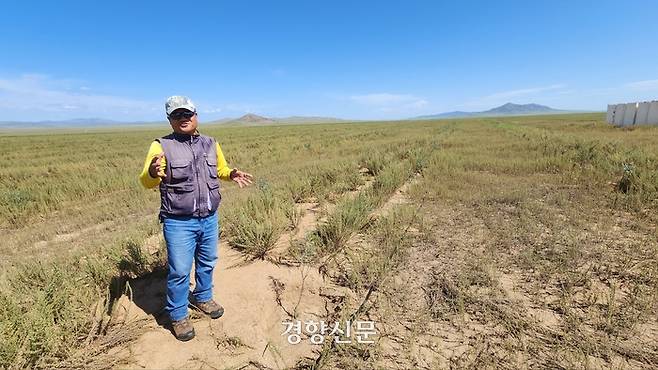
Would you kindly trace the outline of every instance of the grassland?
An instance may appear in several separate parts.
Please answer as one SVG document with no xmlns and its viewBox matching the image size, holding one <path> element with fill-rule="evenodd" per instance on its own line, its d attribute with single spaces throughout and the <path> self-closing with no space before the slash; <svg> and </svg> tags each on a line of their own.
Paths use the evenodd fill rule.
<svg viewBox="0 0 658 370">
<path fill-rule="evenodd" d="M 658 129 L 619 130 L 604 124 L 600 114 L 535 117 L 263 127 L 203 127 L 202 132 L 217 137 L 230 164 L 255 174 L 257 185 L 245 192 L 227 184 L 222 207 L 222 236 L 254 258 L 265 258 L 280 234 L 295 227 L 300 217 L 294 204 L 313 200 L 325 208 L 325 218 L 316 229 L 288 250 L 291 259 L 321 265 L 332 280 L 350 289 L 358 299 L 335 304 L 333 318 L 375 318 L 382 334 L 375 346 L 325 346 L 310 366 L 334 368 L 430 368 L 533 367 L 590 368 L 603 367 L 636 368 L 658 366 L 658 248 L 656 226 L 658 206 Z M 112 301 L 122 292 L 124 280 L 163 268 L 163 252 L 146 253 L 143 246 L 157 234 L 158 193 L 141 189 L 135 181 L 150 141 L 168 131 L 164 128 L 145 131 L 140 129 L 89 133 L 2 135 L 0 139 L 0 243 L 2 274 L 0 278 L 0 367 L 52 367 L 112 331 Z M 372 217 L 404 183 L 409 183 L 405 203 L 387 215 Z"/>
</svg>

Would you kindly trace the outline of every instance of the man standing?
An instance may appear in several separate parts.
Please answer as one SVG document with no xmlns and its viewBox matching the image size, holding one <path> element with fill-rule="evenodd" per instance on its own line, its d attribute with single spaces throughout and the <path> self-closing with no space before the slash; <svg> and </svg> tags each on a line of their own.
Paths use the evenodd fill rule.
<svg viewBox="0 0 658 370">
<path fill-rule="evenodd" d="M 212 299 L 212 276 L 217 257 L 219 227 L 217 211 L 221 199 L 219 179 L 236 182 L 241 188 L 252 183 L 252 176 L 239 170 L 229 168 L 219 145 L 214 138 L 199 134 L 196 107 L 189 98 L 182 96 L 172 96 L 166 101 L 165 108 L 173 133 L 155 140 L 150 147 L 139 179 L 144 188 L 153 188 L 159 185 L 161 203 L 159 216 L 163 226 L 163 232 L 167 247 L 169 269 L 167 279 L 166 309 L 170 316 L 175 337 L 183 342 L 195 337 L 194 329 L 188 317 L 190 275 L 193 261 L 195 262 L 195 288 L 191 295 L 192 304 L 213 319 L 221 317 L 224 308 Z"/>
</svg>

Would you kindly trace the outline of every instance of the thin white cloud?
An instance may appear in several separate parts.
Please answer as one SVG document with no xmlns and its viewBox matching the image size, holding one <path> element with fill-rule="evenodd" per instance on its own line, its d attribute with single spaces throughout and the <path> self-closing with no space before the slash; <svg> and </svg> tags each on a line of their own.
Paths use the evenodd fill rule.
<svg viewBox="0 0 658 370">
<path fill-rule="evenodd" d="M 419 100 L 413 102 L 408 105 L 410 108 L 415 108 L 419 109 L 425 107 L 429 104 L 427 100 L 423 99 L 421 99 Z"/>
<path fill-rule="evenodd" d="M 349 96 L 347 99 L 365 108 L 370 112 L 376 114 L 383 114 L 387 117 L 391 117 L 400 116 L 406 114 L 413 114 L 426 107 L 430 103 L 425 99 L 414 95 L 406 94 L 378 93 L 370 93 L 372 94 L 356 95 Z"/>
<path fill-rule="evenodd" d="M 653 79 L 655 80 L 646 80 L 633 82 L 625 84 L 623 87 L 634 90 L 658 90 L 658 79 Z"/>
<path fill-rule="evenodd" d="M 207 113 L 205 114 L 215 113 L 219 113 L 223 111 L 224 110 L 220 107 L 215 107 L 217 108 L 209 108 L 200 110 L 201 113 Z"/>
<path fill-rule="evenodd" d="M 563 84 L 555 84 L 548 86 L 527 88 L 500 92 L 489 95 L 482 98 L 484 100 L 501 100 L 510 99 L 534 95 L 545 92 L 550 91 L 558 90 L 567 86 Z"/>
<path fill-rule="evenodd" d="M 89 93 L 89 87 L 81 84 L 80 81 L 61 79 L 56 79 L 46 75 L 36 74 L 24 74 L 16 78 L 0 78 L 0 107 L 5 113 L 13 117 L 8 119 L 29 120 L 59 118 L 94 117 L 111 117 L 125 120 L 144 119 L 148 116 L 153 118 L 153 112 L 159 110 L 160 104 L 153 102 L 116 96 Z"/>
</svg>

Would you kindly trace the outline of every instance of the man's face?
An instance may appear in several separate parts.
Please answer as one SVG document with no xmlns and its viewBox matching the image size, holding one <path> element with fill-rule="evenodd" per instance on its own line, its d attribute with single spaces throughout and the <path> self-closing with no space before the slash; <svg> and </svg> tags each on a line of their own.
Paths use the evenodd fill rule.
<svg viewBox="0 0 658 370">
<path fill-rule="evenodd" d="M 169 115 L 168 119 L 172 128 L 175 133 L 192 135 L 196 132 L 198 124 L 197 115 L 196 113 L 183 108 L 180 108 L 175 110 Z"/>
</svg>

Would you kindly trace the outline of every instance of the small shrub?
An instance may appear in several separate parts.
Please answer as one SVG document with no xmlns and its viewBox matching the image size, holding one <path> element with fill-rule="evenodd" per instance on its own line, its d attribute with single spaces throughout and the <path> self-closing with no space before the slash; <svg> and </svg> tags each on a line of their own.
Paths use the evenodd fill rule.
<svg viewBox="0 0 658 370">
<path fill-rule="evenodd" d="M 410 208 L 398 208 L 388 215 L 378 219 L 368 228 L 367 233 L 369 237 L 374 242 L 371 248 L 359 249 L 355 251 L 348 251 L 345 256 L 347 260 L 337 266 L 339 271 L 337 279 L 340 284 L 356 291 L 372 286 L 377 286 L 403 262 L 406 255 L 407 248 L 410 240 L 406 232 L 408 228 L 415 220 L 415 216 Z"/>
<path fill-rule="evenodd" d="M 422 147 L 418 148 L 415 148 L 408 151 L 408 157 L 411 164 L 411 168 L 412 172 L 417 173 L 421 173 L 429 165 L 430 155 L 429 151 Z"/>
<path fill-rule="evenodd" d="M 379 174 L 375 180 L 372 187 L 367 192 L 368 196 L 372 198 L 375 204 L 380 204 L 386 200 L 390 196 L 404 183 L 411 174 L 409 167 L 405 163 L 388 167 Z"/>
<path fill-rule="evenodd" d="M 289 256 L 296 261 L 302 263 L 309 263 L 313 262 L 317 260 L 321 253 L 321 242 L 316 233 L 310 233 L 305 239 L 297 241 L 293 241 L 290 246 L 288 250 Z"/>
<path fill-rule="evenodd" d="M 368 216 L 373 207 L 371 200 L 365 194 L 360 194 L 353 199 L 348 199 L 339 204 L 334 211 L 329 217 L 327 221 L 319 226 L 316 232 L 316 235 L 320 242 L 325 252 L 333 252 L 341 249 L 353 234 L 365 226 L 369 220 Z"/>
<path fill-rule="evenodd" d="M 429 280 L 423 288 L 424 296 L 427 306 L 432 317 L 436 319 L 441 318 L 444 313 L 457 313 L 463 310 L 463 293 L 457 281 L 434 269 L 431 274 Z"/>
<path fill-rule="evenodd" d="M 149 255 L 143 251 L 141 247 L 134 240 L 130 240 L 125 243 L 126 256 L 120 260 L 118 266 L 121 271 L 123 271 L 133 278 L 137 276 L 143 275 L 149 272 L 151 267 L 151 260 Z"/>
<path fill-rule="evenodd" d="M 357 171 L 348 171 L 345 175 L 344 179 L 347 187 L 347 190 L 354 191 L 358 190 L 365 182 L 363 178 L 359 172 Z"/>
<path fill-rule="evenodd" d="M 633 182 L 638 180 L 634 170 L 634 166 L 631 164 L 623 164 L 623 172 L 622 177 L 618 183 L 616 188 L 621 192 L 626 193 L 630 192 L 633 186 Z"/>
<path fill-rule="evenodd" d="M 304 215 L 304 210 L 293 203 L 283 203 L 283 210 L 287 219 L 288 223 L 288 229 L 295 230 L 298 226 L 302 216 Z"/>
<path fill-rule="evenodd" d="M 376 177 L 387 165 L 388 161 L 385 155 L 381 153 L 377 152 L 370 152 L 362 157 L 360 161 L 360 165 L 368 169 L 368 173 Z"/>
<path fill-rule="evenodd" d="M 285 228 L 287 218 L 285 212 L 286 204 L 274 195 L 270 187 L 262 186 L 260 191 L 233 209 L 226 215 L 227 223 L 227 229 L 230 245 L 242 250 L 256 258 L 264 258 L 267 252 L 271 250 Z"/>
<path fill-rule="evenodd" d="M 310 178 L 306 173 L 301 176 L 296 176 L 291 178 L 283 185 L 285 191 L 289 196 L 292 201 L 296 203 L 301 202 L 305 199 L 311 196 L 313 192 L 313 187 Z"/>
</svg>

